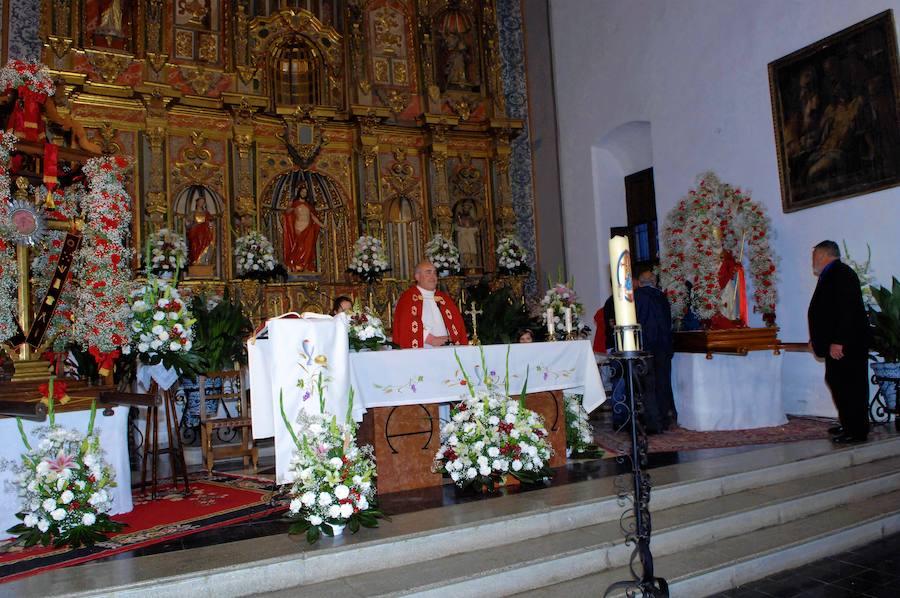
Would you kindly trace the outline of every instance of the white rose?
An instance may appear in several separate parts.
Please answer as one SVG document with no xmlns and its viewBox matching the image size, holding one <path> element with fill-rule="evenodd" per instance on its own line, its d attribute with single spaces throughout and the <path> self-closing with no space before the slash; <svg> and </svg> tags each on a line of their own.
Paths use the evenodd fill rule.
<svg viewBox="0 0 900 598">
<path fill-rule="evenodd" d="M 51 498 L 48 498 L 43 501 L 42 505 L 43 511 L 50 512 L 57 508 L 56 501 Z"/>
<path fill-rule="evenodd" d="M 169 347 L 171 351 L 177 351 L 181 349 L 181 345 L 178 341 L 175 341 L 171 342 Z"/>
<path fill-rule="evenodd" d="M 319 494 L 318 500 L 318 504 L 323 507 L 330 505 L 333 501 L 332 497 L 328 492 L 323 492 Z"/>
<path fill-rule="evenodd" d="M 514 413 L 507 413 L 507 414 L 504 419 L 505 422 L 511 424 L 515 423 L 516 419 L 516 414 Z"/>
<path fill-rule="evenodd" d="M 340 518 L 346 519 L 350 517 L 353 513 L 353 507 L 350 503 L 345 503 L 340 506 Z"/>
<path fill-rule="evenodd" d="M 41 461 L 36 468 L 36 473 L 41 476 L 45 475 L 49 470 L 49 463 L 46 461 Z"/>
<path fill-rule="evenodd" d="M 314 492 L 308 491 L 301 496 L 300 500 L 304 506 L 308 507 L 314 504 L 316 499 L 316 496 Z"/>
<path fill-rule="evenodd" d="M 26 527 L 31 528 L 35 527 L 37 525 L 38 521 L 37 517 L 30 513 L 25 516 L 23 522 Z"/>
<path fill-rule="evenodd" d="M 508 469 L 508 462 L 505 460 L 497 459 L 493 461 L 492 466 L 494 470 L 505 471 Z"/>
<path fill-rule="evenodd" d="M 74 500 L 74 494 L 69 490 L 65 490 L 62 494 L 60 498 L 61 503 L 66 505 L 70 503 Z"/>
<path fill-rule="evenodd" d="M 166 317 L 165 313 L 160 311 L 156 311 L 153 315 L 152 317 L 154 321 L 161 321 L 165 319 Z"/>
<path fill-rule="evenodd" d="M 448 439 L 448 443 L 452 446 L 456 446 L 459 442 L 457 436 L 454 434 L 455 435 L 451 435 Z"/>
<path fill-rule="evenodd" d="M 49 527 L 49 523 L 48 521 L 44 519 L 40 519 L 37 524 L 38 529 L 41 533 L 45 533 L 48 531 Z"/>
<path fill-rule="evenodd" d="M 96 521 L 96 517 L 94 513 L 85 513 L 82 518 L 82 525 L 89 526 L 93 525 Z"/>
<path fill-rule="evenodd" d="M 50 512 L 51 518 L 56 521 L 62 521 L 66 516 L 66 509 L 58 508 Z"/>
<path fill-rule="evenodd" d="M 342 459 L 338 457 L 334 457 L 329 460 L 329 463 L 333 469 L 339 469 L 342 467 L 343 463 Z"/>
<path fill-rule="evenodd" d="M 459 472 L 454 471 L 452 472 L 451 472 L 450 476 L 453 481 L 456 482 L 458 481 L 460 476 Z"/>
<path fill-rule="evenodd" d="M 309 430 L 311 434 L 316 435 L 320 434 L 323 430 L 322 426 L 320 424 L 314 423 L 309 426 Z"/>
<path fill-rule="evenodd" d="M 334 488 L 334 493 L 335 497 L 339 500 L 345 499 L 349 496 L 350 490 L 346 485 L 341 484 Z"/>
<path fill-rule="evenodd" d="M 323 521 L 322 517 L 321 517 L 317 515 L 312 515 L 309 517 L 309 521 L 311 525 L 316 526 L 321 525 Z"/>
<path fill-rule="evenodd" d="M 496 416 L 490 416 L 489 421 L 488 419 L 490 426 L 494 426 L 498 425 L 500 421 L 498 417 Z"/>
<path fill-rule="evenodd" d="M 497 457 L 500 453 L 499 449 L 500 448 L 496 447 L 491 446 L 493 447 L 489 447 L 487 452 L 489 457 Z"/>
<path fill-rule="evenodd" d="M 520 471 L 522 468 L 522 462 L 518 459 L 517 459 L 512 462 L 511 468 L 512 466 L 513 471 Z"/>
<path fill-rule="evenodd" d="M 487 466 L 483 466 L 479 468 L 479 473 L 483 476 L 487 476 L 491 474 L 491 468 Z"/>
<path fill-rule="evenodd" d="M 518 439 L 520 435 L 519 431 L 515 428 L 510 431 L 510 437 L 514 439 Z"/>
<path fill-rule="evenodd" d="M 327 515 L 330 519 L 335 519 L 340 517 L 341 509 L 341 505 L 333 504 L 328 508 Z"/>
<path fill-rule="evenodd" d="M 466 478 L 469 479 L 474 479 L 478 473 L 476 468 L 474 467 L 469 467 L 466 472 Z"/>
<path fill-rule="evenodd" d="M 365 510 L 369 508 L 369 504 L 367 499 L 365 496 L 361 496 L 359 500 L 357 502 L 357 507 L 361 510 Z"/>
<path fill-rule="evenodd" d="M 162 342 L 158 340 L 154 340 L 150 342 L 150 348 L 154 350 L 156 350 L 161 346 Z"/>
<path fill-rule="evenodd" d="M 142 342 L 143 343 L 139 343 L 137 347 L 138 351 L 142 353 L 146 353 L 149 349 L 150 347 L 148 343 Z"/>
</svg>

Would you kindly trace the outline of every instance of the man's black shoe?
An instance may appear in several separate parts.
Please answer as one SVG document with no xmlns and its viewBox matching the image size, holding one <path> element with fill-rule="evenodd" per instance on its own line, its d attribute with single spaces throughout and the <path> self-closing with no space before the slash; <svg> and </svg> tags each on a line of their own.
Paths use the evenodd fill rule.
<svg viewBox="0 0 900 598">
<path fill-rule="evenodd" d="M 858 436 L 847 434 L 842 434 L 834 437 L 832 440 L 835 444 L 849 444 L 862 443 L 867 441 L 867 436 Z"/>
<path fill-rule="evenodd" d="M 838 426 L 833 426 L 829 428 L 828 429 L 828 433 L 832 435 L 843 435 L 844 431 L 842 426 L 840 425 L 836 425 Z"/>
</svg>

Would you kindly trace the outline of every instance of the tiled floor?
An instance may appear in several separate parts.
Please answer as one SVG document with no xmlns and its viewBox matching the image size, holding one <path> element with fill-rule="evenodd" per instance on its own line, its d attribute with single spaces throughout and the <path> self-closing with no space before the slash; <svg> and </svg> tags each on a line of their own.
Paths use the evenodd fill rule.
<svg viewBox="0 0 900 598">
<path fill-rule="evenodd" d="M 817 561 L 805 566 L 777 574 L 732 590 L 714 595 L 718 598 L 759 598 L 763 597 L 794 598 L 900 598 L 900 533 L 857 549 Z"/>
</svg>

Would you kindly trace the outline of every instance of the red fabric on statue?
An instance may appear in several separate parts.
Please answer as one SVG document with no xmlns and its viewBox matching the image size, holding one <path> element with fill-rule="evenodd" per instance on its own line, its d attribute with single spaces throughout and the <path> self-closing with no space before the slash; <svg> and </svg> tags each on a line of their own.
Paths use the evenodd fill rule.
<svg viewBox="0 0 900 598">
<path fill-rule="evenodd" d="M 316 221 L 317 217 L 312 205 L 307 202 L 298 199 L 293 202 L 290 209 L 284 215 L 284 244 L 285 264 L 290 271 L 316 271 L 316 243 L 320 228 Z M 295 232 L 294 227 L 296 218 L 294 211 L 300 204 L 305 204 L 309 211 L 309 225 L 300 233 Z"/>
<path fill-rule="evenodd" d="M 423 334 L 425 329 L 422 324 L 423 296 L 416 286 L 412 286 L 401 295 L 394 310 L 393 336 L 392 340 L 402 348 L 421 348 L 425 346 Z M 468 344 L 468 337 L 462 316 L 451 297 L 445 292 L 438 290 L 435 293 L 435 301 L 439 308 L 450 338 L 450 343 L 461 345 Z"/>
<path fill-rule="evenodd" d="M 205 220 L 195 223 L 189 227 L 187 231 L 188 245 L 188 264 L 195 264 L 200 259 L 204 252 L 214 241 L 214 232 L 212 222 L 212 214 L 205 212 Z"/>
</svg>

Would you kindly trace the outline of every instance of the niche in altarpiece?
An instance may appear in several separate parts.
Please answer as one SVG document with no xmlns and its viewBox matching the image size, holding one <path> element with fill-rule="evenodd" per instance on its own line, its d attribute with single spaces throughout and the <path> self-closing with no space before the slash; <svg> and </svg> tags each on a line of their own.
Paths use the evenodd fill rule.
<svg viewBox="0 0 900 598">
<path fill-rule="evenodd" d="M 174 197 L 173 208 L 175 219 L 175 230 L 184 235 L 188 250 L 187 263 L 187 276 L 193 278 L 220 278 L 223 272 L 224 241 L 224 203 L 222 197 L 215 191 L 203 185 L 193 184 L 181 189 Z"/>
<path fill-rule="evenodd" d="M 346 277 L 347 249 L 351 242 L 349 238 L 347 199 L 339 185 L 329 175 L 311 170 L 291 170 L 277 176 L 263 192 L 263 211 L 262 216 L 267 235 L 275 247 L 276 255 L 292 277 L 296 279 L 311 277 L 326 281 L 342 280 Z"/>
<path fill-rule="evenodd" d="M 466 274 L 481 274 L 485 268 L 485 257 L 488 253 L 488 228 L 489 218 L 486 212 L 486 193 L 485 176 L 482 169 L 486 166 L 483 160 L 473 160 L 464 154 L 458 161 L 454 160 L 451 167 L 450 192 L 453 208 L 453 238 L 460 252 L 461 266 Z"/>
</svg>

